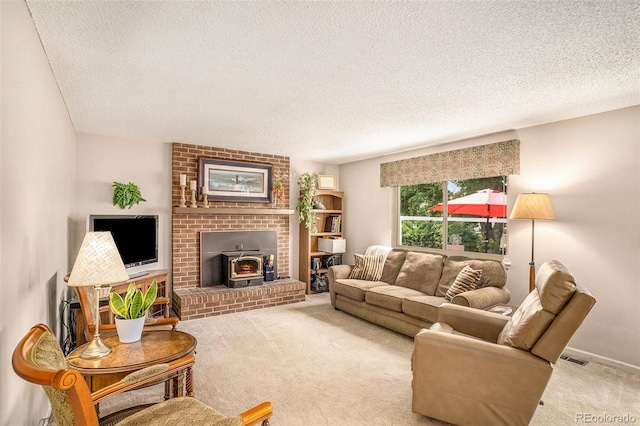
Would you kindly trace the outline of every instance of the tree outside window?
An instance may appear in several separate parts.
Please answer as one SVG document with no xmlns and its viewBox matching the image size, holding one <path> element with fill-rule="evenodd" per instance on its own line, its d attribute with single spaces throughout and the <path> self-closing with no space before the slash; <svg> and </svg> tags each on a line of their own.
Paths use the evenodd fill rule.
<svg viewBox="0 0 640 426">
<path fill-rule="evenodd" d="M 506 175 L 486 178 L 461 180 L 404 186 L 400 186 L 400 245 L 474 252 L 501 254 L 506 254 L 506 207 L 500 217 L 485 217 L 472 215 L 450 214 L 429 209 L 443 202 L 443 195 L 446 191 L 448 202 L 458 199 L 482 190 L 496 190 L 506 194 Z"/>
</svg>

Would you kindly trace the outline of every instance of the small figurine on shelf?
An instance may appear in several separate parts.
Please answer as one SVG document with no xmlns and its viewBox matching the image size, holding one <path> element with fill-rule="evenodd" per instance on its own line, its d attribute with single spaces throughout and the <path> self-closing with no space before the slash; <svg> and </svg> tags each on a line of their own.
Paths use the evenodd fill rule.
<svg viewBox="0 0 640 426">
<path fill-rule="evenodd" d="M 316 200 L 314 204 L 313 203 L 313 208 L 319 210 L 325 210 L 326 208 L 323 203 L 318 199 L 320 198 L 316 198 Z"/>
</svg>

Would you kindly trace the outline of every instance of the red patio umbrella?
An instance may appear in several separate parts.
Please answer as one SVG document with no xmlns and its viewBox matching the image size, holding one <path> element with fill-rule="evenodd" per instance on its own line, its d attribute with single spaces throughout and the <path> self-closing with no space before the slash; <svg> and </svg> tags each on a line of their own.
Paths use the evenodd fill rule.
<svg viewBox="0 0 640 426">
<path fill-rule="evenodd" d="M 489 222 L 489 218 L 494 217 L 506 217 L 507 210 L 506 201 L 506 194 L 497 190 L 487 189 L 483 189 L 462 197 L 448 201 L 448 214 L 479 216 L 487 218 L 487 226 L 485 242 L 485 252 L 488 247 Z M 437 205 L 430 208 L 427 210 L 443 212 L 443 203 L 438 203 Z"/>
</svg>

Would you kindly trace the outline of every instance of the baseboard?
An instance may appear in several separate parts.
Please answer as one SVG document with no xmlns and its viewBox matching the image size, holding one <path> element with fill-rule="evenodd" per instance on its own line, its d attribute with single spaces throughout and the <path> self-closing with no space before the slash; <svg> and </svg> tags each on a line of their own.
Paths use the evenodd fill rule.
<svg viewBox="0 0 640 426">
<path fill-rule="evenodd" d="M 598 355 L 592 353 L 569 347 L 566 347 L 564 352 L 585 359 L 607 365 L 621 368 L 623 369 L 637 374 L 640 373 L 640 367 L 620 361 Z"/>
</svg>

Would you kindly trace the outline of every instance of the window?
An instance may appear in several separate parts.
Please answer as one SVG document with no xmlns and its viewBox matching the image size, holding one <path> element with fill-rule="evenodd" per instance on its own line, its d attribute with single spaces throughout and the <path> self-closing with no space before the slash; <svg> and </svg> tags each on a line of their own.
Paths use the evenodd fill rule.
<svg viewBox="0 0 640 426">
<path fill-rule="evenodd" d="M 506 195 L 507 179 L 505 175 L 494 177 L 400 186 L 399 221 L 399 245 L 481 253 L 506 254 L 506 225 L 507 219 Z"/>
</svg>

